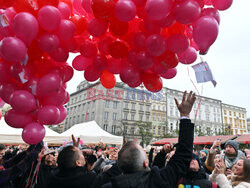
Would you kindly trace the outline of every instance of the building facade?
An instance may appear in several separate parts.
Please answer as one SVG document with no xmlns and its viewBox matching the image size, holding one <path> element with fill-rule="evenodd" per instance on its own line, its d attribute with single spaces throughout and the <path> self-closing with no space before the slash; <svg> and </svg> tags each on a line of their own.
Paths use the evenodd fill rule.
<svg viewBox="0 0 250 188">
<path fill-rule="evenodd" d="M 248 133 L 250 133 L 250 118 L 247 118 L 247 121 Z"/>
<path fill-rule="evenodd" d="M 248 133 L 247 122 L 247 117 L 246 113 L 247 113 L 245 108 L 243 108 L 227 104 L 223 104 L 222 102 L 223 121 L 223 124 L 226 129 L 230 130 L 231 133 L 235 135 L 240 134 L 246 134 Z"/>
</svg>

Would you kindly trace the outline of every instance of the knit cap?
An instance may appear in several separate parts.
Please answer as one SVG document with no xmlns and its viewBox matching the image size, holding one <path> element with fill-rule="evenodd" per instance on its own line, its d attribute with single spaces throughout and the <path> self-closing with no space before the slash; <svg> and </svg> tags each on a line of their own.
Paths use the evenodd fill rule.
<svg viewBox="0 0 250 188">
<path fill-rule="evenodd" d="M 225 147 L 228 145 L 230 145 L 234 148 L 236 152 L 238 152 L 239 146 L 238 142 L 237 142 L 233 140 L 228 140 L 225 145 Z"/>
</svg>

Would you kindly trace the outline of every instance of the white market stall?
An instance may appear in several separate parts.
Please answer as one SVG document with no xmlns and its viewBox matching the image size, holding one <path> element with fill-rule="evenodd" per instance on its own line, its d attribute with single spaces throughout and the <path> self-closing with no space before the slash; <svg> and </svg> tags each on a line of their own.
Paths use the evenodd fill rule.
<svg viewBox="0 0 250 188">
<path fill-rule="evenodd" d="M 3 117 L 0 121 L 0 143 L 3 144 L 24 144 L 24 140 L 23 142 L 21 135 L 22 133 L 22 129 L 13 128 L 7 125 Z M 54 145 L 61 144 L 69 140 L 70 138 L 67 136 L 60 135 L 60 134 L 52 130 L 46 126 L 45 125 L 46 134 L 44 139 L 42 140 L 46 143 Z"/>
<path fill-rule="evenodd" d="M 76 137 L 80 137 L 81 140 L 83 140 L 83 144 L 96 144 L 100 142 L 100 141 L 106 144 L 122 145 L 123 143 L 123 137 L 119 136 L 115 136 L 105 131 L 101 128 L 99 126 L 95 121 L 92 121 L 84 123 L 74 125 L 74 126 L 69 129 L 61 134 L 61 135 L 66 136 L 71 136 L 72 134 Z"/>
</svg>

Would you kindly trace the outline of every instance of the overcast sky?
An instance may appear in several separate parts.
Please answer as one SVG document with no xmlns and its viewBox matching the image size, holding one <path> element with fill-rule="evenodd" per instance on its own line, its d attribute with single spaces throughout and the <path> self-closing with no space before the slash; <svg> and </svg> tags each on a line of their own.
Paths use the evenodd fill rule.
<svg viewBox="0 0 250 188">
<path fill-rule="evenodd" d="M 177 68 L 178 70 L 177 76 L 173 79 L 169 80 L 164 80 L 164 87 L 166 87 L 183 91 L 186 90 L 195 90 L 195 89 L 188 76 L 188 68 L 191 77 L 199 91 L 204 96 L 221 100 L 224 103 L 246 108 L 248 112 L 246 117 L 250 117 L 250 20 L 250 0 L 234 0 L 233 4 L 228 10 L 220 12 L 221 21 L 219 29 L 219 35 L 217 39 L 210 49 L 207 55 L 203 56 L 203 59 L 208 62 L 209 65 L 217 82 L 217 86 L 214 88 L 211 82 L 201 84 L 197 84 L 194 72 L 190 65 L 188 66 L 179 64 Z M 68 91 L 71 93 L 76 91 L 76 87 L 83 79 L 83 72 L 75 72 L 74 78 L 68 83 Z M 196 62 L 191 65 L 193 65 L 200 62 L 199 57 Z M 72 55 L 68 62 L 72 62 Z"/>
</svg>

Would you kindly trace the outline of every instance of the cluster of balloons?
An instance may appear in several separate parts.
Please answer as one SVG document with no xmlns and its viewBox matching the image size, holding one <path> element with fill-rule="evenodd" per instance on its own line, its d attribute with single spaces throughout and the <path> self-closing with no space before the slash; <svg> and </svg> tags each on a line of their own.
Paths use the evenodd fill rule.
<svg viewBox="0 0 250 188">
<path fill-rule="evenodd" d="M 198 52 L 203 55 L 207 53 L 210 47 L 215 41 L 217 37 L 220 20 L 219 11 L 225 10 L 231 6 L 233 0 L 81 0 L 75 0 L 73 6 L 86 18 L 86 31 L 81 35 L 82 41 L 79 49 L 81 54 L 75 58 L 72 65 L 75 70 L 84 71 L 84 76 L 86 80 L 91 82 L 99 79 L 103 86 L 109 89 L 115 86 L 116 82 L 114 74 L 119 74 L 121 80 L 131 87 L 137 87 L 142 84 L 151 92 L 159 92 L 162 88 L 162 78 L 169 79 L 175 77 L 177 63 L 190 64 L 196 61 Z"/>
<path fill-rule="evenodd" d="M 7 124 L 12 127 L 17 128 L 23 128 L 22 137 L 25 142 L 29 144 L 35 144 L 40 142 L 45 136 L 45 130 L 44 125 L 51 125 L 61 123 L 66 117 L 67 113 L 66 109 L 63 105 L 67 103 L 69 99 L 69 95 L 66 89 L 66 83 L 72 78 L 74 70 L 67 62 L 71 44 L 67 42 L 72 40 L 76 31 L 76 27 L 73 21 L 69 20 L 72 12 L 71 3 L 55 1 L 34 1 L 18 0 L 13 2 L 5 1 L 8 5 L 0 3 L 3 9 L 0 9 L 0 86 L 0 98 L 11 105 L 12 109 L 7 112 L 4 117 Z"/>
<path fill-rule="evenodd" d="M 232 0 L 12 0 L 6 1 L 0 0 L 0 97 L 12 106 L 11 110 L 6 113 L 5 120 L 10 126 L 23 129 L 22 139 L 29 144 L 34 144 L 43 139 L 45 132 L 43 125 L 51 125 L 60 123 L 65 119 L 67 112 L 63 105 L 69 101 L 69 95 L 66 91 L 66 84 L 72 77 L 74 72 L 73 68 L 78 71 L 84 71 L 84 78 L 88 81 L 92 82 L 100 79 L 101 84 L 109 90 L 116 85 L 115 73 L 119 75 L 122 81 L 131 87 L 137 87 L 143 84 L 150 92 L 159 92 L 162 88 L 162 78 L 167 79 L 175 78 L 177 63 L 190 64 L 196 60 L 198 52 L 204 55 L 217 38 L 220 19 L 219 12 L 227 9 L 232 5 Z M 69 53 L 81 53 L 73 59 L 72 68 L 67 62 Z"/>
</svg>

